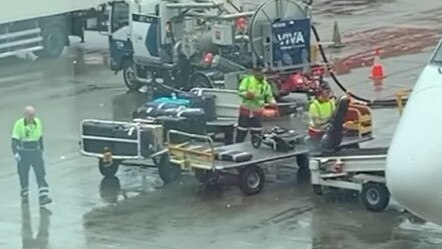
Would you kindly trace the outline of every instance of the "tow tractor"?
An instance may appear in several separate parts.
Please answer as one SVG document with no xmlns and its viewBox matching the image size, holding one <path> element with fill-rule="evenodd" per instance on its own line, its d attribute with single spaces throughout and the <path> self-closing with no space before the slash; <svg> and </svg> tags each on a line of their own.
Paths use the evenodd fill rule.
<svg viewBox="0 0 442 249">
<path fill-rule="evenodd" d="M 206 88 L 237 89 L 239 81 L 247 71 L 259 65 L 265 67 L 268 81 L 272 84 L 274 95 L 279 98 L 296 91 L 309 92 L 314 91 L 319 85 L 325 72 L 325 65 L 311 63 L 311 17 L 310 4 L 293 0 L 269 0 L 250 10 L 233 5 L 230 0 L 225 3 L 203 0 L 154 0 L 138 1 L 129 0 L 112 3 L 111 8 L 109 38 L 110 43 L 111 69 L 117 72 L 122 70 L 126 86 L 132 90 L 138 90 L 144 85 L 151 89 L 188 90 L 195 87 Z"/>
</svg>

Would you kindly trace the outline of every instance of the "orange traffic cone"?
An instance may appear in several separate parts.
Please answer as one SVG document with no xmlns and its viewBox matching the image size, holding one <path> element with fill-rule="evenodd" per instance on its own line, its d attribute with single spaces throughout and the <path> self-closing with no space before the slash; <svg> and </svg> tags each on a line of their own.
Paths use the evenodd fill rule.
<svg viewBox="0 0 442 249">
<path fill-rule="evenodd" d="M 384 74 L 384 70 L 383 66 L 381 62 L 380 55 L 380 49 L 376 49 L 375 52 L 375 56 L 374 61 L 369 78 L 372 79 L 375 86 L 379 86 L 383 85 L 383 79 L 387 78 L 386 77 Z"/>
</svg>

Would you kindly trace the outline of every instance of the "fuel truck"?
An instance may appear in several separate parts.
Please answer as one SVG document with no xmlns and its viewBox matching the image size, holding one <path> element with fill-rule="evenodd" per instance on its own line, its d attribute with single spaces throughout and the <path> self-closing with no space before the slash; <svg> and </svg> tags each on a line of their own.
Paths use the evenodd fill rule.
<svg viewBox="0 0 442 249">
<path fill-rule="evenodd" d="M 132 90 L 137 90 L 144 86 L 161 86 L 172 89 L 187 90 L 197 87 L 210 88 L 237 89 L 239 79 L 251 69 L 258 66 L 266 69 L 267 76 L 273 87 L 276 96 L 312 85 L 317 82 L 314 77 L 319 70 L 311 64 L 311 18 L 310 3 L 292 0 L 270 0 L 252 7 L 234 5 L 231 1 L 187 0 L 127 0 L 111 3 L 109 19 L 110 65 L 115 72 L 122 71 L 125 84 Z"/>
</svg>

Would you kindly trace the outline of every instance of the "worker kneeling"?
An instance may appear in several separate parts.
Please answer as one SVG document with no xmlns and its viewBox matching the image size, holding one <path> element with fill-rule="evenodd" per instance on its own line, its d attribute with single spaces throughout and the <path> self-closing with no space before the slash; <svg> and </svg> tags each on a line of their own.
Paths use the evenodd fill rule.
<svg viewBox="0 0 442 249">
<path fill-rule="evenodd" d="M 327 89 L 321 89 L 316 92 L 316 97 L 311 103 L 309 107 L 309 115 L 310 119 L 309 128 L 309 134 L 310 138 L 314 141 L 319 141 L 322 137 L 327 129 L 330 125 L 330 122 L 336 109 L 335 103 L 333 99 L 331 99 L 331 91 Z"/>
<path fill-rule="evenodd" d="M 262 117 L 265 104 L 270 104 L 276 107 L 276 102 L 274 98 L 271 86 L 264 78 L 261 68 L 255 68 L 252 75 L 248 76 L 241 81 L 239 88 L 239 94 L 242 100 L 239 112 L 238 124 L 236 138 L 236 144 L 244 141 L 250 128 L 252 135 L 260 134 L 262 130 Z"/>
</svg>

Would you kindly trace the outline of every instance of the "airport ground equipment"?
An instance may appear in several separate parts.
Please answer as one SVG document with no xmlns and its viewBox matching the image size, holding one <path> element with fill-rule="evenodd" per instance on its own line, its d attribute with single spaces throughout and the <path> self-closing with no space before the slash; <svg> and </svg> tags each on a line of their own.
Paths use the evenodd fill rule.
<svg viewBox="0 0 442 249">
<path fill-rule="evenodd" d="M 386 208 L 390 200 L 390 194 L 386 186 L 385 177 L 385 169 L 387 153 L 388 148 L 363 148 L 357 149 L 353 149 L 338 151 L 330 153 L 316 154 L 312 154 L 309 165 L 311 173 L 311 180 L 314 193 L 321 196 L 326 188 L 337 189 L 342 189 L 360 192 L 361 201 L 368 210 L 377 212 L 382 211 Z"/>
<path fill-rule="evenodd" d="M 64 47 L 70 44 L 69 36 L 77 36 L 84 39 L 84 31 L 89 30 L 100 31 L 107 30 L 106 4 L 111 1 L 99 0 L 40 0 L 30 5 L 28 1 L 22 0 L 4 0 L 0 9 L 0 59 L 15 56 L 25 55 L 28 53 L 34 53 L 39 57 L 58 57 L 63 51 Z"/>
<path fill-rule="evenodd" d="M 172 178 L 178 168 L 182 171 L 194 172 L 197 180 L 204 184 L 211 184 L 218 181 L 221 175 L 233 175 L 238 177 L 238 181 L 239 187 L 244 194 L 249 195 L 258 194 L 263 188 L 265 181 L 265 176 L 262 167 L 269 166 L 276 166 L 278 161 L 285 160 L 283 161 L 291 160 L 299 166 L 299 171 L 309 172 L 309 154 L 316 151 L 316 147 L 309 144 L 309 143 L 297 145 L 295 149 L 288 152 L 276 151 L 266 147 L 254 148 L 250 141 L 246 142 L 221 146 L 216 146 L 210 137 L 192 134 L 172 130 L 168 132 L 168 139 L 170 142 L 170 135 L 177 134 L 188 137 L 187 142 L 181 143 L 167 143 L 166 149 L 160 152 L 155 155 L 159 169 L 163 169 L 163 173 L 170 172 Z M 362 137 L 356 136 L 344 138 L 338 149 L 339 150 L 351 147 L 360 143 L 372 140 L 371 136 Z"/>
</svg>

